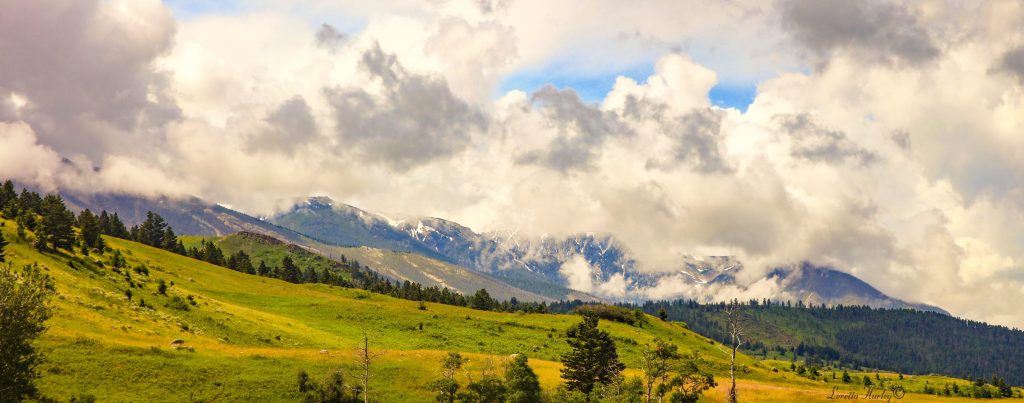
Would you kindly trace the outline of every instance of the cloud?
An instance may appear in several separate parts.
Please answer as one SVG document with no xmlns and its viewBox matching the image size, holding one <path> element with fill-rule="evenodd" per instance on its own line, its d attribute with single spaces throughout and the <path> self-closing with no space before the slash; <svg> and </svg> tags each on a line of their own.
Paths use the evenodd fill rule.
<svg viewBox="0 0 1024 403">
<path fill-rule="evenodd" d="M 628 294 L 632 291 L 632 285 L 621 272 L 612 275 L 605 281 L 601 282 L 599 281 L 595 282 L 595 270 L 582 255 L 573 255 L 560 266 L 558 272 L 565 279 L 568 286 L 575 290 L 603 297 L 620 300 L 626 298 Z"/>
<path fill-rule="evenodd" d="M 133 158 L 120 156 L 108 156 L 101 161 L 102 168 L 95 167 L 90 160 L 83 158 L 68 159 L 63 157 L 50 147 L 40 143 L 35 133 L 26 122 L 0 123 L 0 178 L 11 179 L 25 185 L 36 187 L 45 192 L 55 192 L 59 190 L 74 190 L 82 192 L 124 192 L 146 196 L 182 196 L 193 190 L 179 180 L 166 174 L 164 169 Z"/>
<path fill-rule="evenodd" d="M 269 113 L 264 120 L 267 125 L 266 129 L 260 131 L 250 139 L 250 143 L 253 148 L 265 150 L 280 150 L 291 153 L 317 136 L 318 129 L 310 107 L 302 96 L 295 96 L 282 104 L 276 109 Z"/>
<path fill-rule="evenodd" d="M 575 91 L 570 89 L 560 90 L 550 86 L 545 86 L 535 92 L 531 97 L 532 105 L 545 119 L 545 123 L 557 131 L 557 136 L 541 150 L 531 150 L 519 156 L 516 161 L 521 164 L 538 164 L 563 173 L 573 170 L 587 168 L 593 158 L 595 152 L 609 136 L 629 134 L 629 130 L 613 115 L 600 110 L 596 105 L 586 105 Z"/>
<path fill-rule="evenodd" d="M 1015 77 L 1022 83 L 1024 83 L 1024 45 L 1021 45 L 1006 51 L 998 61 L 997 68 L 1002 71 Z"/>
<path fill-rule="evenodd" d="M 156 1 L 50 1 L 9 3 L 0 17 L 0 175 L 52 187 L 195 195 L 255 214 L 269 214 L 302 196 L 321 194 L 386 213 L 445 217 L 480 231 L 508 230 L 526 239 L 591 231 L 614 235 L 638 262 L 639 271 L 674 271 L 682 255 L 734 255 L 744 262 L 745 288 L 693 288 L 670 276 L 641 295 L 719 297 L 777 293 L 777 284 L 757 283 L 765 269 L 805 259 L 851 272 L 895 297 L 937 304 L 959 315 L 1021 325 L 1012 306 L 999 302 L 1022 297 L 1024 258 L 1024 99 L 1007 77 L 1021 77 L 1018 30 L 1022 8 L 1009 3 L 741 1 L 737 2 L 652 1 L 628 7 L 594 2 L 449 2 L 433 7 L 414 2 L 360 4 L 254 3 L 236 11 L 177 20 Z M 499 84 L 513 74 L 549 74 L 613 86 L 602 99 L 581 100 L 581 88 L 548 86 L 535 91 L 498 93 Z M 570 261 L 562 272 L 584 290 L 617 298 L 633 285 L 624 277 L 589 277 L 580 261 Z M 753 103 L 744 111 L 711 105 L 709 92 L 738 83 L 758 89 Z M 806 52 L 828 68 L 807 66 Z"/>
<path fill-rule="evenodd" d="M 363 71 L 380 84 L 379 95 L 360 88 L 337 88 L 324 90 L 336 121 L 336 132 L 344 147 L 356 147 L 366 160 L 387 164 L 399 170 L 407 170 L 417 165 L 454 154 L 466 147 L 473 132 L 485 130 L 488 122 L 482 113 L 453 94 L 443 78 L 407 72 L 393 54 L 388 54 L 375 45 L 362 54 L 360 65 Z"/>
<path fill-rule="evenodd" d="M 783 27 L 791 33 L 796 41 L 814 52 L 826 57 L 834 51 L 849 52 L 870 62 L 917 64 L 933 60 L 939 56 L 941 52 L 926 28 L 920 24 L 916 15 L 901 4 L 881 1 L 805 0 L 786 0 L 781 3 Z"/>
<path fill-rule="evenodd" d="M 423 50 L 426 55 L 435 58 L 441 66 L 454 92 L 475 102 L 486 102 L 491 98 L 507 68 L 515 61 L 518 55 L 518 39 L 513 29 L 492 20 L 474 23 L 462 18 L 450 16 L 437 22 L 436 29 L 425 41 Z"/>
<path fill-rule="evenodd" d="M 324 23 L 316 33 L 316 39 L 317 45 L 325 48 L 331 51 L 336 51 L 346 42 L 348 38 L 345 34 L 340 32 L 330 24 Z"/>
<path fill-rule="evenodd" d="M 155 0 L 135 1 L 62 0 L 36 1 L 15 1 L 4 4 L 0 19 L 0 46 L 4 54 L 0 61 L 0 98 L 16 92 L 28 102 L 19 115 L 34 128 L 41 141 L 63 154 L 81 153 L 97 160 L 108 150 L 127 150 L 140 147 L 151 149 L 158 148 L 161 141 L 160 125 L 179 118 L 180 110 L 165 90 L 167 81 L 165 74 L 152 68 L 153 60 L 168 51 L 175 31 L 175 23 L 168 9 Z"/>
<path fill-rule="evenodd" d="M 559 268 L 559 272 L 565 279 L 570 288 L 583 292 L 591 292 L 594 288 L 592 276 L 594 272 L 585 258 L 579 255 L 575 255 L 567 261 Z"/>
<path fill-rule="evenodd" d="M 39 184 L 50 190 L 55 189 L 56 185 L 54 175 L 61 165 L 61 157 L 50 148 L 39 144 L 35 134 L 29 126 L 23 122 L 16 123 L 0 123 L 0 176 L 26 183 Z"/>
<path fill-rule="evenodd" d="M 663 129 L 666 135 L 673 138 L 676 143 L 670 153 L 670 159 L 666 161 L 648 160 L 648 166 L 652 168 L 669 169 L 680 163 L 688 165 L 698 172 L 705 173 L 728 173 L 733 169 L 728 163 L 722 142 L 723 136 L 721 132 L 722 120 L 725 113 L 712 109 L 700 109 L 689 113 L 681 117 L 668 121 Z"/>
<path fill-rule="evenodd" d="M 813 117 L 806 113 L 775 116 L 781 126 L 782 132 L 786 134 L 794 144 L 791 152 L 793 156 L 814 162 L 839 163 L 846 161 L 855 163 L 864 166 L 872 163 L 877 159 L 876 155 L 860 147 L 848 138 L 846 134 L 840 131 L 827 129 L 815 122 Z"/>
</svg>

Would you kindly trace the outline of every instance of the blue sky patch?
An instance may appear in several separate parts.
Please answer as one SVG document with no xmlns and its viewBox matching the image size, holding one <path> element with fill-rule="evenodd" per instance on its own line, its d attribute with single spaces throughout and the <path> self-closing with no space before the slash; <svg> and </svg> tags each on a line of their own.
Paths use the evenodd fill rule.
<svg viewBox="0 0 1024 403">
<path fill-rule="evenodd" d="M 530 93 L 545 85 L 551 85 L 559 89 L 568 88 L 574 89 L 584 101 L 590 103 L 602 101 L 614 85 L 615 79 L 619 76 L 629 77 L 641 83 L 653 73 L 653 65 L 645 68 L 638 68 L 622 73 L 594 76 L 572 75 L 550 70 L 521 72 L 507 77 L 500 85 L 498 96 L 513 90 L 520 90 Z M 756 83 L 719 83 L 709 91 L 709 99 L 712 104 L 720 107 L 735 108 L 745 112 L 750 103 L 752 103 L 756 94 Z"/>
<path fill-rule="evenodd" d="M 499 95 L 515 90 L 522 90 L 529 94 L 545 85 L 551 85 L 560 89 L 568 87 L 574 89 L 584 101 L 589 103 L 602 101 L 608 92 L 613 88 L 616 77 L 625 76 L 641 82 L 653 73 L 653 66 L 642 67 L 621 73 L 589 76 L 568 74 L 564 72 L 551 70 L 522 72 L 506 77 L 501 84 L 499 91 Z"/>
<path fill-rule="evenodd" d="M 717 106 L 731 108 L 735 108 L 745 112 L 747 108 L 753 101 L 757 90 L 756 83 L 719 83 L 709 91 L 709 98 L 712 103 Z"/>
<path fill-rule="evenodd" d="M 165 0 L 164 2 L 173 12 L 176 18 L 187 19 L 210 14 L 232 14 L 240 10 L 235 0 Z"/>
</svg>

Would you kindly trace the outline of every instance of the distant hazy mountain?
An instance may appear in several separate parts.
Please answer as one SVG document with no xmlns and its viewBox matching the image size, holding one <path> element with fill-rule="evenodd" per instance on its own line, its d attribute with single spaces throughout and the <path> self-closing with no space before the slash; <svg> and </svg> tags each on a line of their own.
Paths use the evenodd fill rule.
<svg viewBox="0 0 1024 403">
<path fill-rule="evenodd" d="M 196 198 L 175 199 L 171 198 L 150 199 L 131 195 L 107 194 L 84 195 L 67 192 L 61 194 L 71 209 L 78 211 L 87 208 L 94 211 L 116 212 L 129 227 L 145 220 L 146 211 L 152 211 L 161 215 L 178 234 L 223 236 L 240 232 L 249 232 L 267 236 L 300 246 L 333 259 L 339 259 L 343 255 L 350 259 L 355 259 L 391 279 L 416 282 L 428 286 L 435 285 L 452 289 L 469 295 L 484 287 L 493 297 L 505 300 L 514 297 L 523 301 L 553 301 L 562 298 L 580 298 L 591 301 L 595 298 L 568 290 L 544 294 L 522 289 L 509 282 L 432 257 L 428 251 L 393 247 L 394 245 L 371 238 L 380 234 L 388 235 L 390 226 L 372 227 L 359 233 L 357 222 L 363 222 L 357 214 L 343 215 L 347 219 L 334 221 L 344 225 L 353 224 L 334 232 L 337 236 L 318 239 L 219 205 L 211 204 Z M 315 229 L 317 225 L 334 228 L 317 220 L 301 221 L 299 214 L 291 217 Z M 404 237 L 400 231 L 390 229 L 390 235 Z M 314 211 L 323 206 L 313 203 L 310 209 Z M 341 242 L 345 239 L 354 239 L 358 242 Z M 327 220 L 332 216 L 319 214 Z M 313 231 L 322 236 L 328 233 Z M 414 241 L 411 246 L 418 246 Z"/>
<path fill-rule="evenodd" d="M 226 207 L 206 202 L 194 197 L 177 199 L 164 197 L 152 199 L 132 195 L 118 194 L 81 194 L 69 192 L 61 192 L 71 210 L 79 211 L 87 208 L 97 213 L 101 211 L 116 212 L 127 226 L 141 224 L 146 218 L 146 212 L 152 211 L 160 215 L 180 235 L 207 235 L 222 236 L 242 231 L 259 233 L 290 242 L 301 244 L 309 240 L 303 235 Z"/>
<path fill-rule="evenodd" d="M 288 211 L 269 218 L 270 222 L 299 232 L 326 243 L 339 246 L 364 246 L 419 254 L 430 257 L 445 259 L 445 257 L 428 248 L 392 226 L 381 217 L 348 205 L 337 203 L 326 197 L 314 197 L 301 204 L 296 205 Z"/>
<path fill-rule="evenodd" d="M 482 258 L 482 254 L 472 253 L 477 250 L 467 245 L 453 245 L 449 248 L 442 248 L 422 240 L 405 230 L 400 222 L 393 222 L 383 216 L 365 211 L 324 197 L 313 197 L 283 213 L 270 218 L 270 222 L 311 237 L 323 243 L 351 248 L 366 247 L 400 252 L 432 258 L 460 267 L 469 268 L 490 278 L 498 279 L 509 286 L 530 291 L 551 300 L 570 299 L 597 300 L 597 298 L 562 286 L 562 280 L 531 273 L 484 270 L 473 260 Z M 434 240 L 440 244 L 446 241 L 461 243 L 476 242 L 475 233 L 460 225 L 442 220 L 449 230 L 455 232 L 454 236 L 438 237 Z M 465 250 L 464 259 L 457 258 L 458 250 Z"/>
<path fill-rule="evenodd" d="M 444 286 L 468 293 L 484 287 L 497 296 L 517 296 L 520 300 L 598 299 L 599 290 L 572 290 L 562 267 L 579 256 L 588 264 L 593 284 L 602 284 L 619 277 L 630 292 L 623 296 L 604 296 L 608 299 L 638 300 L 654 298 L 643 292 L 669 280 L 677 290 L 660 287 L 659 298 L 677 298 L 695 293 L 682 287 L 710 287 L 718 285 L 736 285 L 736 274 L 744 269 L 742 263 L 728 256 L 683 256 L 676 270 L 657 272 L 643 271 L 621 243 L 612 235 L 587 233 L 564 237 L 528 237 L 509 232 L 478 233 L 458 223 L 438 218 L 425 218 L 397 221 L 322 197 L 313 198 L 265 221 L 197 198 L 177 199 L 150 199 L 125 195 L 84 195 L 64 193 L 69 205 L 76 210 L 84 209 L 116 211 L 128 225 L 140 223 L 148 210 L 159 213 L 181 234 L 221 236 L 241 231 L 259 233 L 302 246 L 336 258 L 343 254 L 369 264 L 383 274 L 396 279 Z M 945 312 L 936 307 L 906 302 L 886 295 L 854 276 L 835 269 L 805 263 L 773 270 L 766 276 L 777 283 L 786 297 L 816 304 L 868 305 L 873 307 L 906 308 Z"/>
<path fill-rule="evenodd" d="M 612 299 L 639 300 L 650 298 L 644 291 L 671 279 L 671 284 L 706 288 L 718 285 L 736 285 L 736 273 L 743 270 L 742 263 L 728 256 L 683 256 L 676 270 L 655 272 L 641 270 L 638 263 L 615 237 L 605 234 L 586 233 L 565 237 L 527 237 L 508 232 L 492 232 L 478 233 L 458 223 L 438 218 L 422 218 L 397 221 L 325 198 L 313 198 L 270 220 L 275 223 L 332 243 L 350 245 L 362 245 L 426 255 L 491 275 L 517 287 L 533 290 L 551 288 L 541 293 L 551 296 L 569 295 L 562 290 L 570 285 L 562 269 L 569 262 L 580 257 L 588 263 L 593 284 L 602 284 L 619 277 L 631 292 L 623 296 L 604 296 Z M 910 308 L 942 312 L 939 308 L 906 302 L 888 296 L 854 276 L 834 269 L 805 263 L 790 267 L 777 268 L 767 275 L 768 279 L 778 282 L 781 296 L 816 304 L 842 304 L 894 308 Z M 693 294 L 692 290 L 678 289 L 676 294 L 661 287 L 658 294 L 670 298 Z M 586 293 L 600 292 L 596 290 L 581 289 Z"/>
<path fill-rule="evenodd" d="M 804 263 L 794 266 L 774 269 L 767 277 L 778 279 L 784 290 L 808 304 L 822 304 L 865 305 L 874 307 L 895 308 L 908 308 L 949 314 L 944 310 L 934 306 L 906 302 L 886 295 L 853 275 L 829 268 L 815 266 L 808 263 Z"/>
</svg>

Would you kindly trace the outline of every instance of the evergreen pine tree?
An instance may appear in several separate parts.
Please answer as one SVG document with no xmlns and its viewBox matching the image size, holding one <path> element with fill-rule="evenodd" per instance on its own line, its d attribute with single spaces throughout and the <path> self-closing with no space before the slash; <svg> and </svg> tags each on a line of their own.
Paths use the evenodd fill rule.
<svg viewBox="0 0 1024 403">
<path fill-rule="evenodd" d="M 18 226 L 18 237 L 24 240 L 25 236 L 25 231 L 35 231 L 38 222 L 34 213 L 28 210 L 21 210 L 18 214 L 16 218 L 16 222 Z"/>
<path fill-rule="evenodd" d="M 471 299 L 470 305 L 472 309 L 485 310 L 492 310 L 496 307 L 496 302 L 489 294 L 485 289 L 479 289 L 474 295 Z"/>
<path fill-rule="evenodd" d="M 167 224 L 161 216 L 149 210 L 146 214 L 146 220 L 138 227 L 137 234 L 134 235 L 136 241 L 151 246 L 163 248 Z"/>
<path fill-rule="evenodd" d="M 211 242 L 207 242 L 203 241 L 203 249 L 200 251 L 201 259 L 215 265 L 224 266 L 226 265 L 226 261 L 224 257 L 223 252 Z"/>
<path fill-rule="evenodd" d="M 336 285 L 337 284 L 337 280 L 336 279 L 331 272 L 331 270 L 324 270 L 320 277 L 320 282 L 326 284 Z"/>
<path fill-rule="evenodd" d="M 100 215 L 98 216 L 98 220 L 100 228 L 102 234 L 108 235 L 112 235 L 111 232 L 111 226 L 110 217 L 106 210 L 102 210 Z"/>
<path fill-rule="evenodd" d="M 80 236 L 85 247 L 103 250 L 103 241 L 101 236 L 102 228 L 100 221 L 89 209 L 85 209 L 78 217 L 78 225 L 80 229 Z"/>
<path fill-rule="evenodd" d="M 58 195 L 47 195 L 42 202 L 42 219 L 37 232 L 37 245 L 43 249 L 49 249 L 54 250 L 61 249 L 70 250 L 74 243 L 74 233 L 72 227 L 75 221 L 73 213 L 67 209 L 62 198 Z"/>
<path fill-rule="evenodd" d="M 541 401 L 541 391 L 538 377 L 528 365 L 528 358 L 522 354 L 516 354 L 508 364 L 505 375 L 505 382 L 508 389 L 507 401 L 510 403 L 529 403 Z"/>
<path fill-rule="evenodd" d="M 229 256 L 226 263 L 226 267 L 233 270 L 238 270 L 238 254 L 236 253 Z"/>
<path fill-rule="evenodd" d="M 5 209 L 10 202 L 17 200 L 17 194 L 14 187 L 12 180 L 6 180 L 0 189 L 0 209 Z"/>
<path fill-rule="evenodd" d="M 22 210 L 27 210 L 38 215 L 42 215 L 42 199 L 38 193 L 28 191 L 27 189 L 23 189 L 19 196 L 18 203 Z"/>
<path fill-rule="evenodd" d="M 311 268 L 307 268 L 303 273 L 302 283 L 319 283 L 319 276 L 315 269 Z"/>
<path fill-rule="evenodd" d="M 299 283 L 301 280 L 301 273 L 298 267 L 295 265 L 290 256 L 285 256 L 282 262 L 282 279 L 289 282 L 294 283 Z"/>
<path fill-rule="evenodd" d="M 589 314 L 583 316 L 583 320 L 567 330 L 567 342 L 573 350 L 561 357 L 564 367 L 561 371 L 562 378 L 566 380 L 568 389 L 588 394 L 594 389 L 595 384 L 608 384 L 617 378 L 625 366 L 619 361 L 615 344 L 608 332 L 598 329 L 598 317 Z"/>
<path fill-rule="evenodd" d="M 125 225 L 119 217 L 115 211 L 110 218 L 110 231 L 109 235 L 120 238 L 125 239 L 129 239 L 130 235 Z"/>
<path fill-rule="evenodd" d="M 6 255 L 5 248 L 8 244 L 8 242 L 4 239 L 2 231 L 0 231 L 0 263 L 2 263 L 6 262 Z"/>
<path fill-rule="evenodd" d="M 178 244 L 178 240 L 173 230 L 170 226 L 167 226 L 161 235 L 161 239 L 159 245 L 160 248 L 176 253 L 180 253 L 177 249 Z"/>
</svg>

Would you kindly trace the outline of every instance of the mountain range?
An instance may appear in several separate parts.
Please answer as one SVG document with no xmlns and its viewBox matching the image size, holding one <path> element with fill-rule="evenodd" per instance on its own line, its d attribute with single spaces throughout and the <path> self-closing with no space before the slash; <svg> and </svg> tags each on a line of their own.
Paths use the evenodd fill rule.
<svg viewBox="0 0 1024 403">
<path fill-rule="evenodd" d="M 261 219 L 196 198 L 147 198 L 129 195 L 89 195 L 62 193 L 71 208 L 116 211 L 127 225 L 141 223 L 147 210 L 160 214 L 180 234 L 222 236 L 242 231 L 265 235 L 312 250 L 330 258 L 338 258 L 342 255 L 357 259 L 390 278 L 448 287 L 467 294 L 483 287 L 499 298 L 546 301 L 573 299 L 640 302 L 644 300 L 689 297 L 706 301 L 715 300 L 714 287 L 731 286 L 745 288 L 736 281 L 736 274 L 744 269 L 742 262 L 727 256 L 681 256 L 678 268 L 665 272 L 644 271 L 621 241 L 610 234 L 583 233 L 562 237 L 547 236 L 529 237 L 510 232 L 477 232 L 456 222 L 432 217 L 396 220 L 323 197 L 312 197 L 279 214 Z M 837 269 L 801 262 L 771 270 L 765 277 L 778 285 L 779 294 L 773 297 L 822 304 L 864 305 L 889 308 L 908 308 L 946 313 L 941 308 L 903 301 L 889 296 L 856 277 Z M 582 279 L 567 272 L 568 268 L 580 266 L 583 261 L 588 272 Z"/>
</svg>

